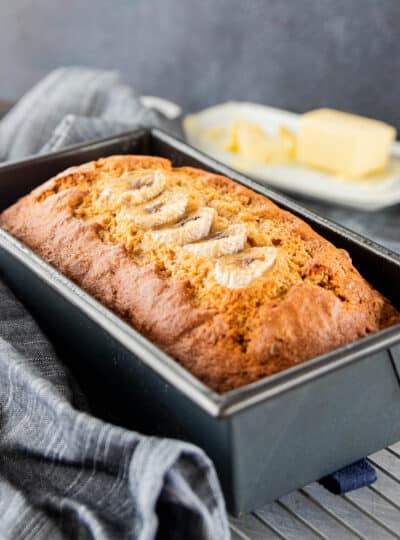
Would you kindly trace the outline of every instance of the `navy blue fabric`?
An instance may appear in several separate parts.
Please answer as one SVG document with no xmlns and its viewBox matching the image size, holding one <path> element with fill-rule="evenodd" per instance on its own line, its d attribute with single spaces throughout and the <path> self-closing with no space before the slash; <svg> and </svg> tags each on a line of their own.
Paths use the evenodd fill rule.
<svg viewBox="0 0 400 540">
<path fill-rule="evenodd" d="M 362 459 L 336 472 L 321 479 L 320 483 L 331 492 L 335 494 L 342 494 L 373 484 L 377 479 L 377 474 L 374 468 L 366 459 Z"/>
</svg>

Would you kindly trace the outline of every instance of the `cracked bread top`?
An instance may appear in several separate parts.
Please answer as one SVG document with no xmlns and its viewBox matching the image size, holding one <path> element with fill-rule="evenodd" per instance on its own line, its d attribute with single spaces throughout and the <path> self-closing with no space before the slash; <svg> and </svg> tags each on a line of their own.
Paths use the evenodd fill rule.
<svg viewBox="0 0 400 540">
<path fill-rule="evenodd" d="M 300 219 L 278 207 L 268 199 L 224 177 L 188 167 L 173 168 L 167 159 L 143 156 L 113 156 L 67 170 L 44 184 L 6 210 L 0 217 L 1 225 L 148 337 L 209 386 L 220 392 L 238 387 L 326 352 L 399 321 L 399 313 L 359 275 L 347 253 L 322 238 Z"/>
</svg>

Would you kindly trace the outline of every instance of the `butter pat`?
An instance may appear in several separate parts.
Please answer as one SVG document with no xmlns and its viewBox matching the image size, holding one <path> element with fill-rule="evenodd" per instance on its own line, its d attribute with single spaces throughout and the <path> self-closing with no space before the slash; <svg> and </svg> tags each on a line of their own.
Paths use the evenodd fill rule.
<svg viewBox="0 0 400 540">
<path fill-rule="evenodd" d="M 330 109 L 318 109 L 304 114 L 301 118 L 297 144 L 297 160 L 302 164 L 319 168 L 343 176 L 351 178 L 359 178 L 385 169 L 387 165 L 391 146 L 396 136 L 395 128 L 383 122 L 359 116 Z"/>
<path fill-rule="evenodd" d="M 289 161 L 295 157 L 296 136 L 284 127 L 280 127 L 275 137 L 269 135 L 258 125 L 248 121 L 239 119 L 233 122 L 231 127 L 229 139 L 225 149 L 231 152 L 236 153 L 245 161 L 257 163 L 279 163 Z"/>
</svg>

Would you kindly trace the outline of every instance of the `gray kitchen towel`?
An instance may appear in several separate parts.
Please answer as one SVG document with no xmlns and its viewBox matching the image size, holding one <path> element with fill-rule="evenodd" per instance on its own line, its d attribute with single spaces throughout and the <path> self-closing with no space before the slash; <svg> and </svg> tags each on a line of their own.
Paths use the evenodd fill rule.
<svg viewBox="0 0 400 540">
<path fill-rule="evenodd" d="M 130 87 L 122 82 L 118 73 L 78 67 L 67 67 L 53 71 L 28 92 L 6 116 L 0 124 L 0 161 L 13 161 L 38 153 L 44 153 L 82 142 L 108 136 L 138 127 L 153 126 L 166 127 L 170 130 L 178 131 L 177 124 L 167 120 L 155 111 L 142 106 L 138 97 Z"/>
<path fill-rule="evenodd" d="M 27 312 L 6 287 L 0 281 L 0 539 L 136 539 L 145 540 L 165 538 L 178 539 L 222 539 L 229 538 L 224 502 L 212 463 L 200 448 L 180 441 L 148 437 L 104 422 L 90 415 L 84 399 L 66 368 L 58 359 L 52 347 Z M 65 68 L 52 73 L 25 96 L 0 124 L 0 155 L 4 159 L 14 160 L 27 155 L 110 134 L 139 125 L 161 124 L 163 120 L 157 114 L 142 107 L 130 89 L 123 85 L 116 74 L 85 69 Z"/>
</svg>

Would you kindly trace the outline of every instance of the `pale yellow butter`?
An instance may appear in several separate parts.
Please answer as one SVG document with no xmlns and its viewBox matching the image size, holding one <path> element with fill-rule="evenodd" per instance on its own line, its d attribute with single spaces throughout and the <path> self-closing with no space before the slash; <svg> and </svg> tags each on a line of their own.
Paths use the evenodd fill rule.
<svg viewBox="0 0 400 540">
<path fill-rule="evenodd" d="M 245 161 L 256 163 L 277 163 L 291 161 L 295 156 L 296 136 L 284 127 L 280 127 L 276 136 L 269 135 L 258 125 L 246 120 L 240 119 L 233 122 L 230 131 L 230 136 L 225 149 L 231 152 L 236 153 Z"/>
<path fill-rule="evenodd" d="M 396 136 L 395 128 L 383 122 L 360 116 L 329 109 L 318 109 L 302 115 L 297 143 L 297 159 L 300 163 L 329 171 L 336 174 L 351 178 L 361 177 L 384 170 L 387 166 L 391 146 Z"/>
</svg>

